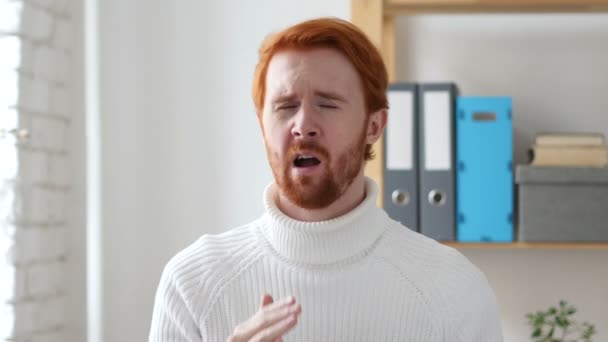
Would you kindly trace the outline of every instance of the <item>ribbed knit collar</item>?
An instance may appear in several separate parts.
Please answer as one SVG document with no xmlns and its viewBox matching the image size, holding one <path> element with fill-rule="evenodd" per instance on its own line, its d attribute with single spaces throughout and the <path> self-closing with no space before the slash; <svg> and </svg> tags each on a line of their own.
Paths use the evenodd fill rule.
<svg viewBox="0 0 608 342">
<path fill-rule="evenodd" d="M 311 222 L 298 221 L 287 216 L 276 205 L 278 193 L 277 186 L 273 183 L 266 187 L 264 194 L 264 203 L 266 210 L 264 218 L 265 223 L 261 228 L 263 234 L 272 246 L 279 254 L 293 262 L 312 264 L 330 264 L 356 256 L 372 246 L 385 229 L 388 215 L 376 206 L 376 199 L 379 191 L 373 180 L 365 178 L 365 189 L 366 197 L 356 208 L 344 215 L 327 221 Z"/>
</svg>

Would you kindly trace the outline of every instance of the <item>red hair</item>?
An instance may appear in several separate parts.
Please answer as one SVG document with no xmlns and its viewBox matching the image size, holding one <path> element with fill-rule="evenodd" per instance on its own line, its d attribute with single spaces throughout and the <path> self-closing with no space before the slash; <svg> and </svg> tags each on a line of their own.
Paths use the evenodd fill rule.
<svg viewBox="0 0 608 342">
<path fill-rule="evenodd" d="M 303 50 L 308 50 L 316 48 L 332 48 L 343 54 L 353 65 L 360 77 L 364 95 L 366 110 L 369 114 L 388 107 L 386 92 L 388 85 L 388 77 L 386 67 L 378 50 L 362 31 L 349 22 L 335 18 L 320 18 L 302 22 L 270 36 L 264 40 L 259 50 L 259 60 L 254 73 L 252 92 L 253 99 L 257 114 L 261 116 L 264 104 L 266 80 L 266 75 L 270 61 L 277 52 L 290 49 Z M 366 148 L 365 159 L 369 160 L 373 158 L 373 153 L 369 144 Z"/>
</svg>

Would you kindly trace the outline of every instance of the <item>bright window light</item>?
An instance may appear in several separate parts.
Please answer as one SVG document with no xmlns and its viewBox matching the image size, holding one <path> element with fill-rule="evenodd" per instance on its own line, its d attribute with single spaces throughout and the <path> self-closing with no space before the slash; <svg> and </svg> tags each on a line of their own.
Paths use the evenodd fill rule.
<svg viewBox="0 0 608 342">
<path fill-rule="evenodd" d="M 10 255 L 13 254 L 15 229 L 13 214 L 15 203 L 15 182 L 18 164 L 16 143 L 18 128 L 18 117 L 16 107 L 18 92 L 18 77 L 17 68 L 20 62 L 21 54 L 21 46 L 19 38 L 6 31 L 7 27 L 1 27 L 0 32 L 0 280 L 0 340 L 4 340 L 11 336 L 13 332 L 15 317 L 13 307 L 10 303 L 15 297 L 15 269 Z M 2 21 L 9 20 L 13 22 L 19 20 L 17 11 L 1 11 Z M 0 9 L 5 9 L 15 1 L 0 0 Z M 11 13 L 17 18 L 5 18 Z"/>
</svg>

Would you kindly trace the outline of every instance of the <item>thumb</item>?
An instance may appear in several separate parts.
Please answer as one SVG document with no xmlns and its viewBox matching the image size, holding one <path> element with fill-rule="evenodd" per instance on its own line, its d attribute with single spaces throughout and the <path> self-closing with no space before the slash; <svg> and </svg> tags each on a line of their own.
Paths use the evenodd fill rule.
<svg viewBox="0 0 608 342">
<path fill-rule="evenodd" d="M 260 305 L 260 309 L 267 305 L 273 303 L 273 299 L 271 295 L 267 294 L 264 294 L 261 299 Z"/>
</svg>

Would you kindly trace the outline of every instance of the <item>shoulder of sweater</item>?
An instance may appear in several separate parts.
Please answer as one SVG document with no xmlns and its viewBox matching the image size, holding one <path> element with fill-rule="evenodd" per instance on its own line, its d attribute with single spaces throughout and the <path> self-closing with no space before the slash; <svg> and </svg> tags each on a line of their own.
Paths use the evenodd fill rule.
<svg viewBox="0 0 608 342">
<path fill-rule="evenodd" d="M 171 258 L 164 268 L 159 287 L 166 291 L 165 296 L 179 296 L 181 301 L 190 308 L 193 313 L 202 314 L 202 310 L 210 303 L 221 289 L 222 285 L 228 282 L 232 276 L 236 275 L 257 259 L 261 254 L 260 244 L 256 240 L 256 235 L 254 230 L 256 226 L 256 221 L 218 234 L 207 234 L 203 235 L 190 245 Z"/>
<path fill-rule="evenodd" d="M 429 309 L 438 317 L 444 317 L 445 321 L 439 322 L 443 327 L 447 339 L 465 326 L 467 331 L 474 329 L 475 321 L 494 327 L 498 322 L 496 298 L 492 289 L 486 277 L 482 271 L 457 250 L 413 231 L 392 220 L 386 229 L 384 237 L 376 250 L 375 255 L 383 261 L 391 264 L 401 274 L 405 281 L 412 283 L 427 303 Z"/>
<path fill-rule="evenodd" d="M 473 282 L 487 282 L 483 273 L 461 253 L 457 250 L 411 230 L 397 222 L 391 220 L 386 230 L 377 252 L 385 260 L 391 263 L 400 269 L 405 270 L 414 278 L 423 281 L 429 278 L 439 280 L 443 282 L 459 282 L 463 285 Z"/>
</svg>

